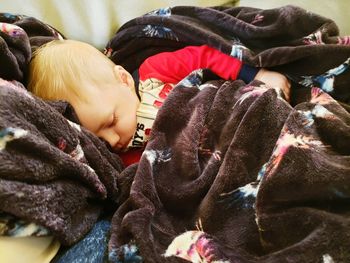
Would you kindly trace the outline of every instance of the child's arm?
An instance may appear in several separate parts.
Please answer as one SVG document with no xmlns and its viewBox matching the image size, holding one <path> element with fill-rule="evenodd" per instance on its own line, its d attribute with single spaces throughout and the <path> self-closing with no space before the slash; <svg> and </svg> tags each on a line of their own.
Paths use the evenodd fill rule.
<svg viewBox="0 0 350 263">
<path fill-rule="evenodd" d="M 253 67 L 246 66 L 242 67 L 242 62 L 237 59 L 208 46 L 204 45 L 205 46 L 190 46 L 171 52 L 163 52 L 150 57 L 144 61 L 140 68 L 140 76 L 141 80 L 152 78 L 158 79 L 165 83 L 169 83 L 176 84 L 193 71 L 202 68 L 207 68 L 223 79 L 237 79 L 241 69 L 244 71 L 243 77 L 247 78 L 242 80 L 249 82 L 254 78 L 258 70 Z"/>
<path fill-rule="evenodd" d="M 262 81 L 268 86 L 277 87 L 281 89 L 285 95 L 287 100 L 289 100 L 289 94 L 290 84 L 287 78 L 283 75 L 279 73 L 260 68 L 257 68 L 244 64 L 239 60 L 233 57 L 223 53 L 218 50 L 208 46 L 205 45 L 201 46 L 189 46 L 173 52 L 163 52 L 146 59 L 140 68 L 140 80 L 155 78 L 165 83 L 169 83 L 176 84 L 194 70 L 202 68 L 207 68 L 223 79 L 233 79 L 231 80 L 240 79 L 247 83 L 255 79 Z"/>
</svg>

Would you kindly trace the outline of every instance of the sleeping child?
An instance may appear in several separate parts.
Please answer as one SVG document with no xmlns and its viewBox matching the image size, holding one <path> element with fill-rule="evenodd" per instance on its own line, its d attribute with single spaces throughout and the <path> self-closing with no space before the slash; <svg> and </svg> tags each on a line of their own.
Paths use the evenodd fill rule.
<svg viewBox="0 0 350 263">
<path fill-rule="evenodd" d="M 37 49 L 30 63 L 28 89 L 41 98 L 48 100 L 65 100 L 71 104 L 75 110 L 81 124 L 83 126 L 107 142 L 114 151 L 121 152 L 136 148 L 142 149 L 149 136 L 154 121 L 159 109 L 169 93 L 178 82 L 195 70 L 204 68 L 209 69 L 219 77 L 226 80 L 240 79 L 247 83 L 255 79 L 263 82 L 268 86 L 279 88 L 289 101 L 290 84 L 286 77 L 280 73 L 261 68 L 257 68 L 244 64 L 239 60 L 208 46 L 190 46 L 171 52 L 163 52 L 147 58 L 140 66 L 136 77 L 132 75 L 121 66 L 116 65 L 101 52 L 89 44 L 72 40 L 54 40 Z M 139 155 L 128 155 L 123 159 L 126 165 L 138 161 Z"/>
</svg>

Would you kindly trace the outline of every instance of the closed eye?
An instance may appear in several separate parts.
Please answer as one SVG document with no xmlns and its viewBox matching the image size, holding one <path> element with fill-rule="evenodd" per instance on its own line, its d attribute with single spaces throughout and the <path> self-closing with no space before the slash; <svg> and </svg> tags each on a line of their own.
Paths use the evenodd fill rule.
<svg viewBox="0 0 350 263">
<path fill-rule="evenodd" d="M 111 127 L 115 126 L 118 121 L 118 119 L 116 113 L 114 112 L 112 116 L 112 120 L 110 124 L 107 126 Z"/>
</svg>

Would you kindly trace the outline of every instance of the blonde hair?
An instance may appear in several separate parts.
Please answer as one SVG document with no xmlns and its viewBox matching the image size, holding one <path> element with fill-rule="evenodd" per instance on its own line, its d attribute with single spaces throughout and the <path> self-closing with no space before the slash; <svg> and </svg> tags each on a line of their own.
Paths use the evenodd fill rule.
<svg viewBox="0 0 350 263">
<path fill-rule="evenodd" d="M 116 65 L 101 52 L 92 46 L 83 42 L 72 40 L 54 40 L 44 45 L 35 51 L 29 66 L 28 85 L 28 89 L 36 95 L 47 100 L 65 100 L 70 101 L 73 95 L 80 99 L 84 100 L 85 96 L 84 91 L 84 86 L 93 84 L 97 87 L 101 87 L 105 84 L 111 84 L 115 79 L 113 68 Z"/>
</svg>

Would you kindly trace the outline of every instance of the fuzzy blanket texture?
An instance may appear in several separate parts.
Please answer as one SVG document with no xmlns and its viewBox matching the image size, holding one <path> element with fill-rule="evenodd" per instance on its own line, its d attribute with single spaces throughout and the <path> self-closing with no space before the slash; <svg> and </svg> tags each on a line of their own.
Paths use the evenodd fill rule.
<svg viewBox="0 0 350 263">
<path fill-rule="evenodd" d="M 228 8 L 224 7 L 203 8 L 182 6 L 157 10 L 132 20 L 119 29 L 107 45 L 105 52 L 113 61 L 133 73 L 146 57 L 164 51 L 170 51 L 189 45 L 208 44 L 253 66 L 266 67 L 284 74 L 293 82 L 291 104 L 285 101 L 278 90 L 267 87 L 261 82 L 223 81 L 204 69 L 193 72 L 175 87 L 160 110 L 153 127 L 151 137 L 139 163 L 122 170 L 118 157 L 108 151 L 105 145 L 90 133 L 70 121 L 77 121 L 70 106 L 63 102 L 46 103 L 27 92 L 19 82 L 3 80 L 0 84 L 1 103 L 0 108 L 0 210 L 45 226 L 65 244 L 73 244 L 83 237 L 107 207 L 112 216 L 108 258 L 110 262 L 344 262 L 350 261 L 350 236 L 349 213 L 350 181 L 350 116 L 347 105 L 350 101 L 350 37 L 340 37 L 334 21 L 292 6 L 268 10 L 243 7 Z M 31 54 L 31 36 L 19 24 L 24 18 L 1 14 L 0 44 L 1 78 L 21 81 L 25 86 L 25 70 Z M 52 39 L 61 37 L 50 26 Z M 21 32 L 14 34 L 10 30 L 13 26 Z M 42 41 L 38 29 L 34 35 Z M 4 61 L 14 66 L 4 68 Z"/>
</svg>

